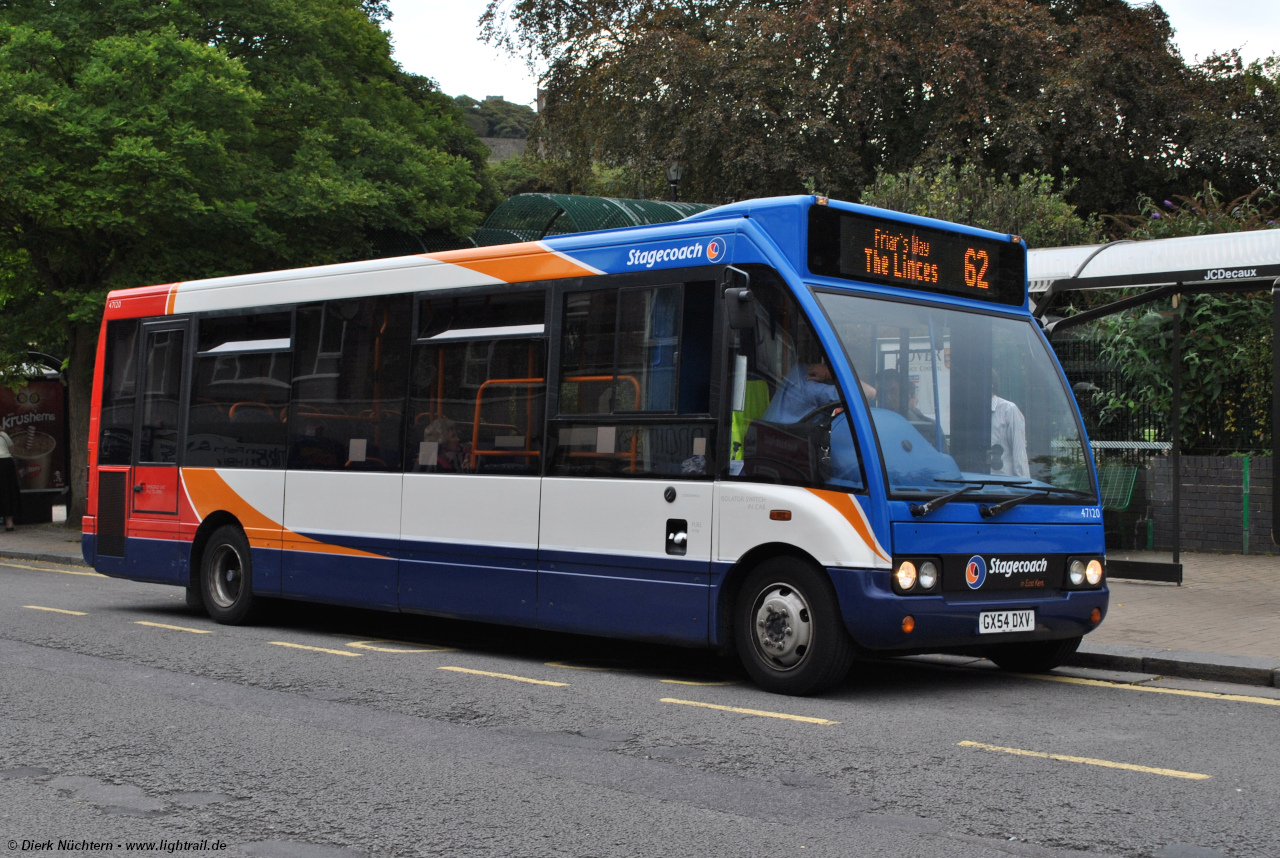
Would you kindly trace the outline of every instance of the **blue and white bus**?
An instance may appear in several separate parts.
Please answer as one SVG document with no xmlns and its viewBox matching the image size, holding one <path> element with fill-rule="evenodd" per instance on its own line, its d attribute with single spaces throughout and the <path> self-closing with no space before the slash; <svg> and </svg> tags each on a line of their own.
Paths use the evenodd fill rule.
<svg viewBox="0 0 1280 858">
<path fill-rule="evenodd" d="M 83 542 L 85 559 L 105 575 L 177 584 L 218 622 L 243 623 L 269 598 L 295 599 L 737 651 L 750 677 L 769 691 L 805 695 L 834 685 L 860 654 L 977 653 L 1013 670 L 1046 670 L 1066 660 L 1107 611 L 1103 526 L 1089 443 L 1065 378 L 1027 307 L 1025 244 L 1017 237 L 810 196 L 733 203 L 668 225 L 564 236 L 536 242 L 121 290 L 108 296 L 92 400 L 90 501 Z"/>
</svg>

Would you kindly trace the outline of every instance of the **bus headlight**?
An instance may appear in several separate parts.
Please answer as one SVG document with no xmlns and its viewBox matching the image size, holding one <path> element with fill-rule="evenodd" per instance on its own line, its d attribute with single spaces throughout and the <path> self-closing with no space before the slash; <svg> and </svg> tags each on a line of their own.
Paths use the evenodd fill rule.
<svg viewBox="0 0 1280 858">
<path fill-rule="evenodd" d="M 1090 586 L 1095 586 L 1099 584 L 1103 575 L 1103 567 L 1101 561 L 1097 559 L 1090 559 L 1086 567 L 1085 576 Z"/>
<path fill-rule="evenodd" d="M 1080 559 L 1075 559 L 1070 562 L 1069 569 L 1069 580 L 1073 586 L 1082 586 L 1086 577 L 1086 565 L 1084 561 Z"/>
<path fill-rule="evenodd" d="M 938 582 L 938 569 L 936 564 L 932 561 L 925 561 L 920 564 L 918 572 L 918 584 L 921 590 L 932 590 Z"/>
<path fill-rule="evenodd" d="M 918 576 L 917 570 L 915 564 L 910 561 L 902 561 L 894 574 L 895 582 L 901 592 L 907 592 L 914 588 L 917 582 Z"/>
</svg>

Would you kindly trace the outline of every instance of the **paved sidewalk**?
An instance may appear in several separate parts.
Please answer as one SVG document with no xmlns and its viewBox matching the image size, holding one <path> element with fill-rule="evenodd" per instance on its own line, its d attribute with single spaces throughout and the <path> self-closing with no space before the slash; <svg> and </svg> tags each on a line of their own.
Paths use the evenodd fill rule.
<svg viewBox="0 0 1280 858">
<path fill-rule="evenodd" d="M 37 560 L 84 565 L 81 550 L 81 536 L 78 530 L 68 528 L 62 523 L 35 525 L 18 525 L 13 533 L 0 530 L 0 557 L 15 559 Z"/>
<path fill-rule="evenodd" d="M 1112 580 L 1109 612 L 1102 625 L 1085 640 L 1072 663 L 1079 666 L 1200 679 L 1280 687 L 1280 556 L 1183 554 L 1184 585 Z M 0 532 L 0 557 L 68 563 L 82 565 L 79 532 L 57 524 L 20 526 L 12 533 Z M 1169 560 L 1168 555 L 1124 555 L 1134 559 Z"/>
</svg>

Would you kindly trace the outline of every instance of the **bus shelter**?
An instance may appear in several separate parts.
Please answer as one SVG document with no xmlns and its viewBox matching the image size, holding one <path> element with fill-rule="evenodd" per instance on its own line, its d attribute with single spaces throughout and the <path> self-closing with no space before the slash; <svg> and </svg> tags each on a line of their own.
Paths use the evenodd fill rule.
<svg viewBox="0 0 1280 858">
<path fill-rule="evenodd" d="M 1272 298 L 1272 330 L 1273 340 L 1271 409 L 1273 432 L 1280 423 L 1280 350 L 1273 345 L 1280 342 L 1280 229 L 1141 241 L 1127 240 L 1098 245 L 1030 250 L 1028 272 L 1033 310 L 1050 340 L 1066 329 L 1169 298 L 1175 319 L 1171 348 L 1172 415 L 1181 415 L 1182 392 L 1179 296 L 1192 294 L 1270 291 Z M 1137 438 L 1130 443 L 1168 449 L 1172 470 L 1172 564 L 1121 562 L 1116 576 L 1181 582 L 1180 548 L 1181 486 L 1180 419 L 1170 419 L 1171 436 L 1166 444 Z M 1120 300 L 1060 319 L 1051 315 L 1056 301 L 1067 292 L 1105 289 L 1129 292 Z M 1273 489 L 1271 533 L 1272 542 L 1280 545 L 1280 508 Z"/>
</svg>

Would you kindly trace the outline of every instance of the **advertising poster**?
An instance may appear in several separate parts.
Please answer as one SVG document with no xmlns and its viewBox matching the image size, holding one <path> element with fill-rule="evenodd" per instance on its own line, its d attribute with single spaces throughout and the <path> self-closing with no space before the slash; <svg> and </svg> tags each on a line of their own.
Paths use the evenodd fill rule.
<svg viewBox="0 0 1280 858">
<path fill-rule="evenodd" d="M 0 384 L 0 428 L 8 434 L 13 442 L 12 454 L 18 471 L 20 489 L 25 492 L 65 489 L 68 471 L 65 444 L 65 426 L 64 387 L 56 380 L 31 380 L 15 391 Z"/>
</svg>

